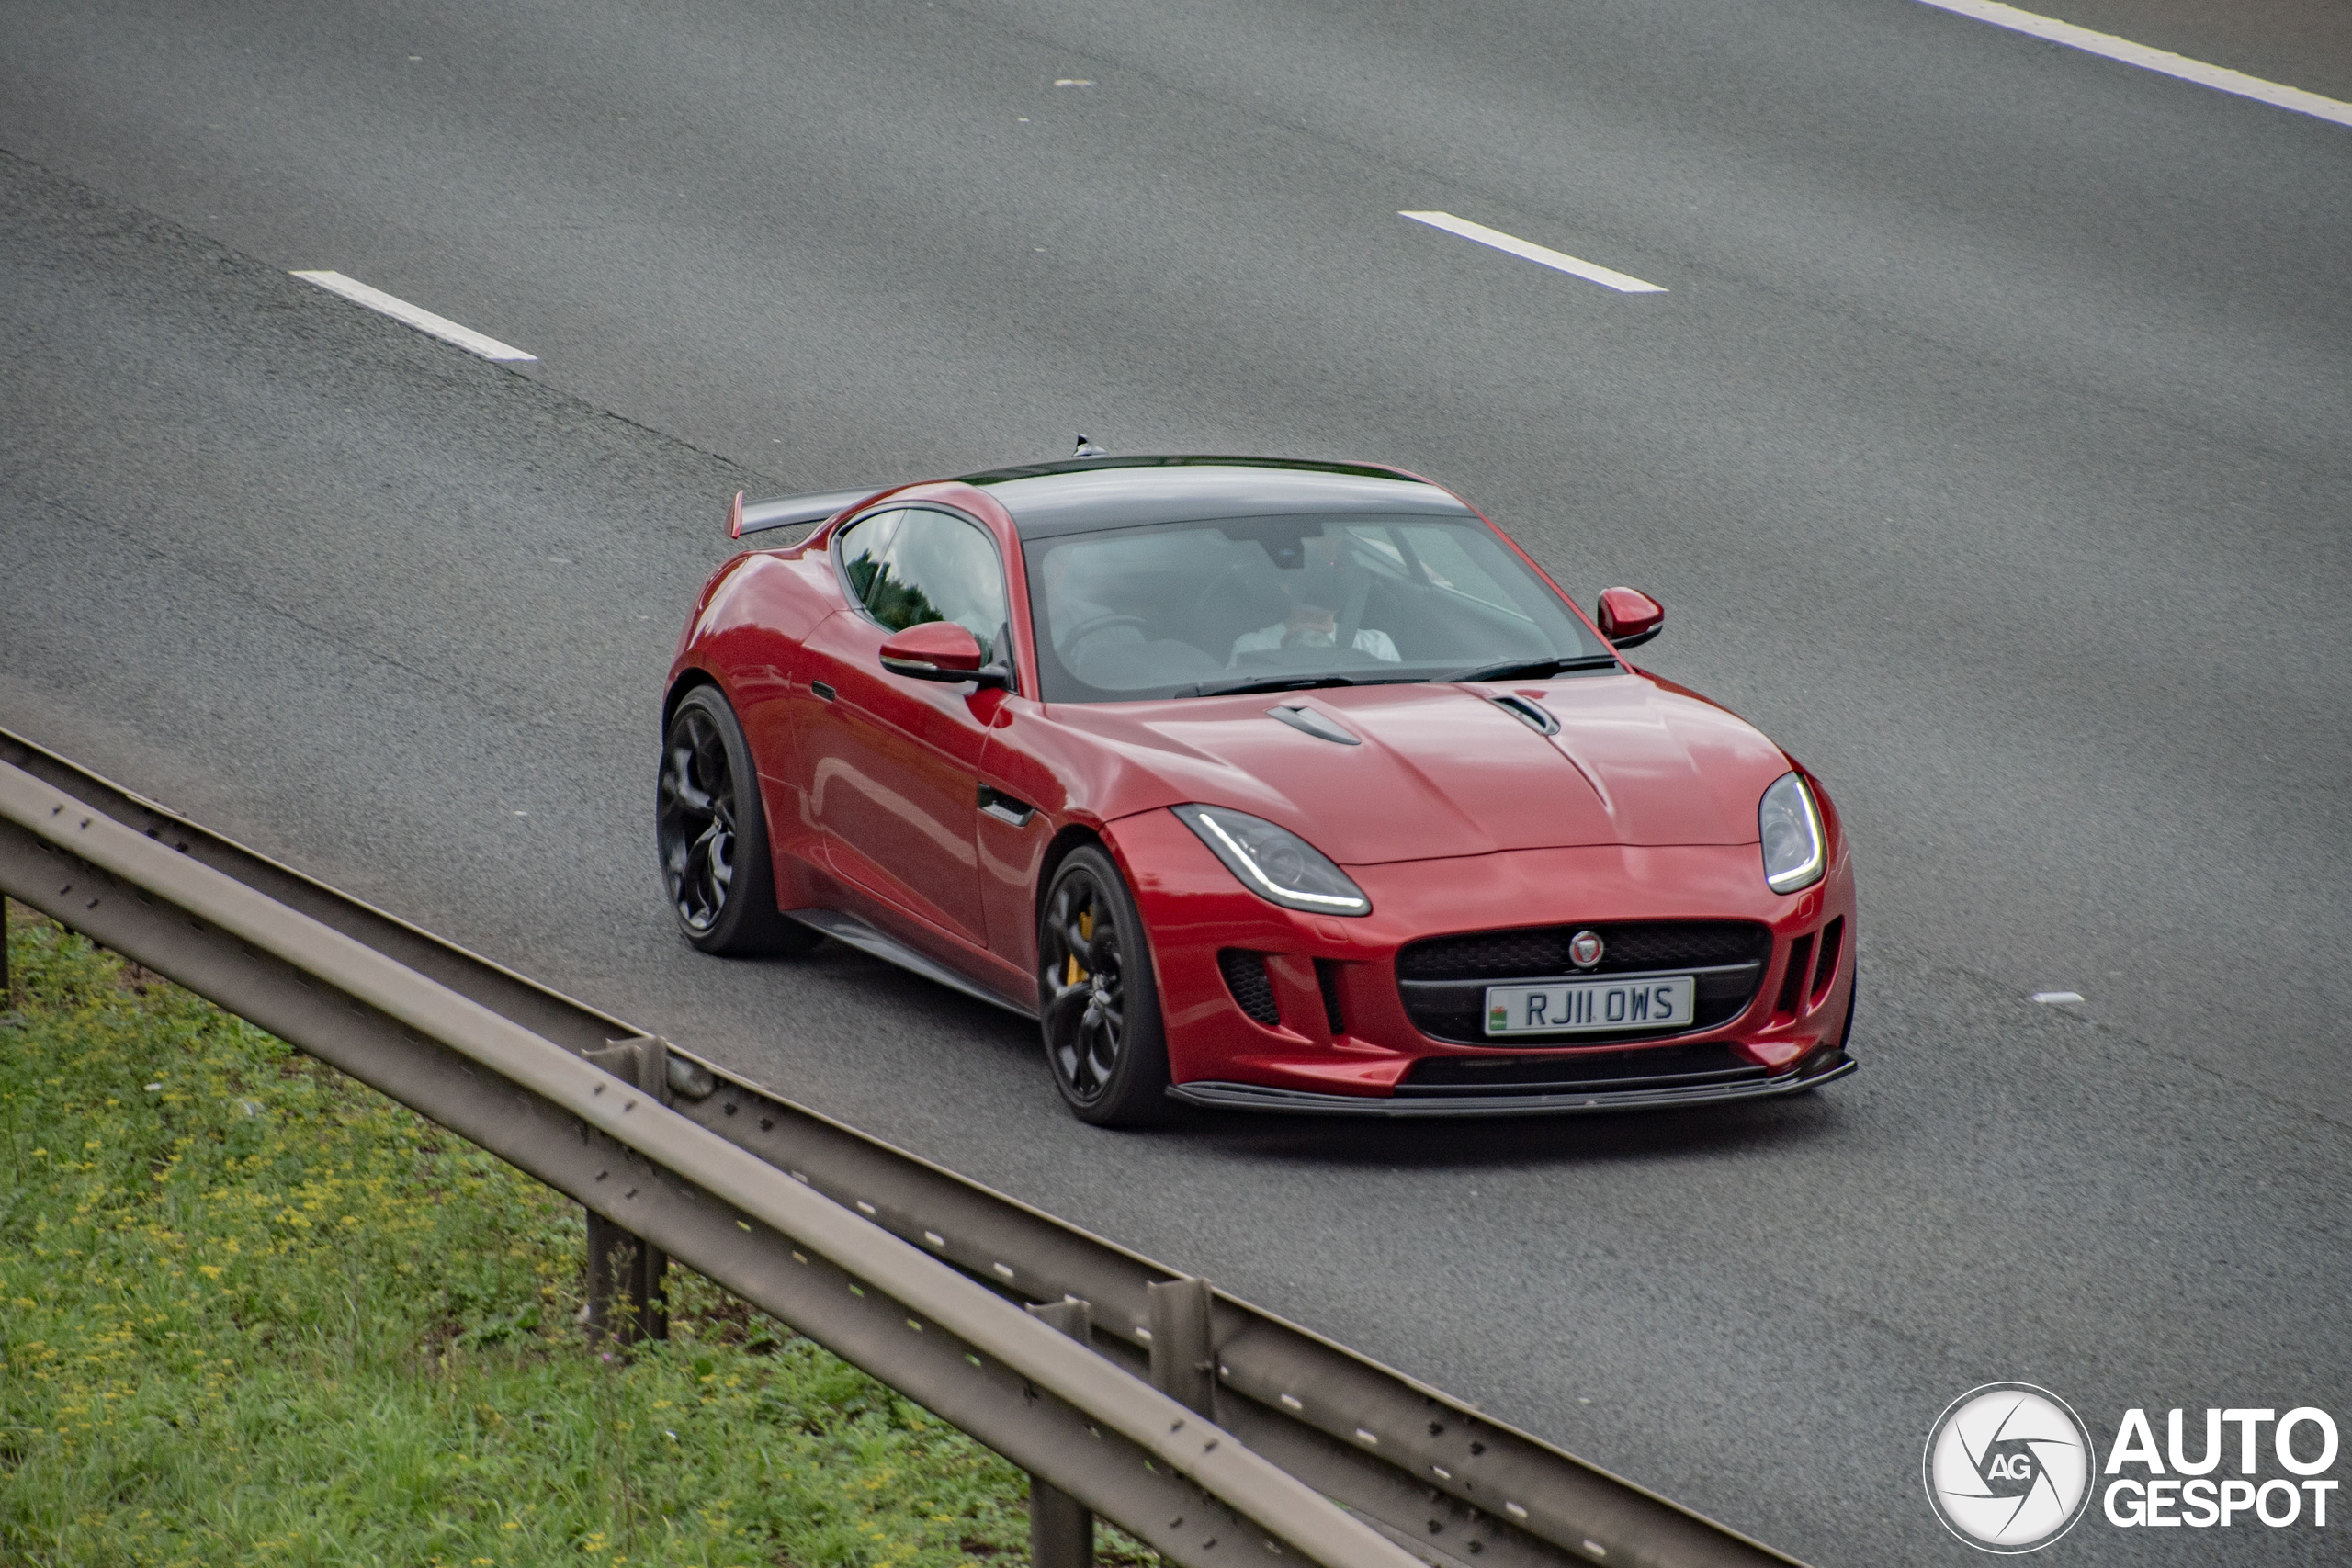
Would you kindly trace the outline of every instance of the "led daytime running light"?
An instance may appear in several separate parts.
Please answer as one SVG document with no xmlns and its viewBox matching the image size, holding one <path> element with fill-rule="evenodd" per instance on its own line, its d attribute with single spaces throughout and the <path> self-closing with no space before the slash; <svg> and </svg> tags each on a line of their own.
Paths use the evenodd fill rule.
<svg viewBox="0 0 2352 1568">
<path fill-rule="evenodd" d="M 1368 908 L 1368 901 L 1363 897 L 1317 894 L 1282 886 L 1268 876 L 1247 849 L 1234 839 L 1207 809 L 1197 809 L 1196 818 L 1230 852 L 1234 860 L 1250 873 L 1266 895 L 1279 901 L 1291 901 L 1326 906 L 1337 910 L 1360 911 Z"/>
<path fill-rule="evenodd" d="M 1825 871 L 1826 836 L 1818 808 L 1803 777 L 1795 773 L 1786 774 L 1766 792 L 1767 810 L 1771 797 L 1786 786 L 1794 795 L 1801 808 L 1803 824 L 1809 837 L 1810 852 L 1800 863 L 1774 873 L 1770 867 L 1768 842 L 1767 884 L 1776 893 L 1786 894 L 1795 892 L 1819 880 Z"/>
</svg>

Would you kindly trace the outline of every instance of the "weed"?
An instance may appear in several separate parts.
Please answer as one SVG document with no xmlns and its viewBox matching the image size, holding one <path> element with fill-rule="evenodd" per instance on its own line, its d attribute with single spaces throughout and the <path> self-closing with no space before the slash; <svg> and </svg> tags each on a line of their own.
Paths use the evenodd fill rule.
<svg viewBox="0 0 2352 1568">
<path fill-rule="evenodd" d="M 1026 1557 L 1025 1484 L 1016 1471 L 954 1428 L 681 1268 L 672 1273 L 673 1340 L 614 1361 L 587 1350 L 577 1326 L 584 1228 L 577 1208 L 480 1150 L 179 988 L 21 911 L 7 930 L 16 1011 L 0 1014 L 0 1564 L 382 1563 L 475 1568 L 536 1564 L 938 1568 Z M 1106 1529 L 1103 1559 L 1143 1564 L 1151 1554 Z"/>
</svg>

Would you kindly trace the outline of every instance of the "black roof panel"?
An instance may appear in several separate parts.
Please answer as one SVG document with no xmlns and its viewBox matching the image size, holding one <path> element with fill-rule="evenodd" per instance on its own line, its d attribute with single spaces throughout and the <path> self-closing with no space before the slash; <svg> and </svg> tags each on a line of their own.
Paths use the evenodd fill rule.
<svg viewBox="0 0 2352 1568">
<path fill-rule="evenodd" d="M 1170 456 L 1098 457 L 1004 468 L 966 477 L 965 482 L 987 487 L 1012 515 L 1023 538 L 1154 524 L 1312 513 L 1465 514 L 1465 506 L 1445 490 L 1396 470 L 1373 466 L 1253 457 Z"/>
</svg>

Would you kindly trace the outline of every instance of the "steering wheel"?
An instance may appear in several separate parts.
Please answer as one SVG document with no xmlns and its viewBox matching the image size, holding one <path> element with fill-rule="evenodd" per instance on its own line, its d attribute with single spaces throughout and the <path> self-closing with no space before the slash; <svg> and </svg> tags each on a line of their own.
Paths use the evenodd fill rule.
<svg viewBox="0 0 2352 1568">
<path fill-rule="evenodd" d="M 1148 624 L 1144 617 L 1114 613 L 1094 616 L 1073 628 L 1061 638 L 1061 646 L 1073 649 L 1085 639 L 1103 631 L 1123 626 L 1144 629 Z"/>
</svg>

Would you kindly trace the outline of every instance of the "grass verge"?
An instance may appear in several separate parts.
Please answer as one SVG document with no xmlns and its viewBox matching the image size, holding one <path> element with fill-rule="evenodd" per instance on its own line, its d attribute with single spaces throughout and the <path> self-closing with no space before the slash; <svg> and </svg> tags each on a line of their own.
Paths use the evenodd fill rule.
<svg viewBox="0 0 2352 1568">
<path fill-rule="evenodd" d="M 15 994 L 0 1003 L 0 1562 L 49 1565 L 239 1563 L 497 1567 L 532 1562 L 930 1568 L 1026 1555 L 1025 1483 L 1013 1468 L 918 1407 L 682 1269 L 673 1269 L 673 1339 L 619 1360 L 589 1351 L 576 1325 L 585 1231 L 577 1207 L 487 1155 L 207 1002 L 17 908 L 6 932 Z M 1106 1560 L 1148 1561 L 1131 1543 L 1105 1539 Z"/>
</svg>

